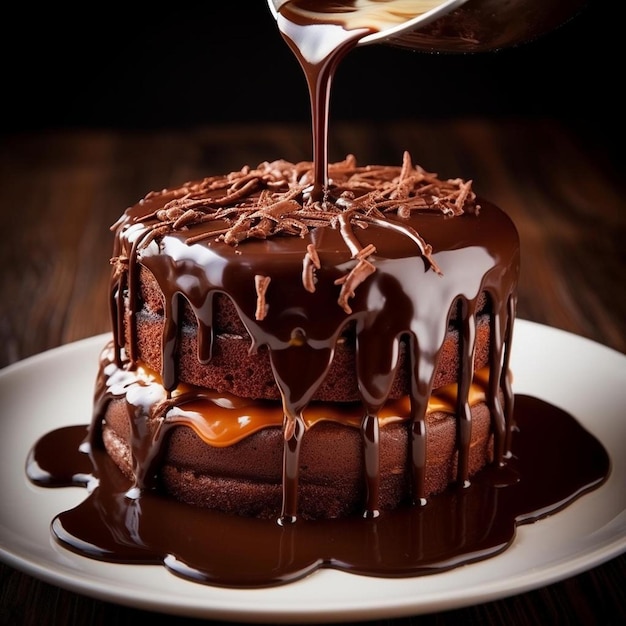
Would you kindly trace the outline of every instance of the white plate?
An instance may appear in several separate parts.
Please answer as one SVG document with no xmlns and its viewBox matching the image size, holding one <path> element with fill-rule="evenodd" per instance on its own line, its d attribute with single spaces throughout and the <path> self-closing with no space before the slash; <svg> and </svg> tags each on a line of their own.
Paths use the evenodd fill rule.
<svg viewBox="0 0 626 626">
<path fill-rule="evenodd" d="M 182 580 L 159 566 L 111 564 L 85 558 L 60 548 L 51 537 L 49 525 L 54 515 L 81 502 L 85 495 L 84 488 L 41 489 L 28 482 L 24 469 L 27 452 L 39 437 L 60 426 L 89 423 L 98 354 L 109 336 L 102 335 L 52 350 L 0 370 L 0 393 L 2 413 L 0 420 L 0 557 L 10 565 L 53 584 L 89 596 L 139 608 L 188 616 L 254 622 L 310 622 L 367 620 L 398 617 L 467 606 L 527 591 L 575 575 L 626 551 L 626 356 L 581 337 L 519 319 L 516 325 L 512 364 L 516 392 L 541 398 L 571 413 L 604 444 L 612 460 L 612 472 L 607 482 L 557 514 L 530 525 L 520 527 L 513 545 L 500 556 L 443 573 L 404 579 L 384 579 L 354 575 L 332 570 L 321 570 L 298 582 L 267 589 L 223 589 Z"/>
</svg>

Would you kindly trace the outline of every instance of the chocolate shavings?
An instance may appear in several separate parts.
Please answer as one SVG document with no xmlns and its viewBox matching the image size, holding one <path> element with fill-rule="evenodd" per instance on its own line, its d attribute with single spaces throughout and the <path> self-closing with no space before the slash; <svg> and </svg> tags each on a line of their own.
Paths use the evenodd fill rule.
<svg viewBox="0 0 626 626">
<path fill-rule="evenodd" d="M 249 239 L 264 239 L 281 235 L 304 237 L 313 229 L 323 227 L 339 228 L 345 243 L 357 263 L 348 273 L 334 282 L 342 287 L 337 302 L 348 314 L 352 312 L 347 300 L 354 296 L 356 287 L 375 271 L 374 255 L 376 251 L 373 245 L 362 246 L 352 231 L 355 227 L 366 228 L 370 225 L 391 227 L 412 239 L 434 271 L 442 274 L 432 256 L 432 247 L 408 224 L 403 223 L 413 211 L 437 211 L 448 216 L 457 216 L 464 213 L 477 214 L 479 210 L 471 182 L 456 178 L 444 180 L 418 166 L 414 166 L 409 153 L 404 152 L 402 166 L 358 166 L 354 155 L 348 155 L 344 161 L 328 164 L 329 190 L 322 201 L 313 201 L 308 193 L 314 183 L 312 162 L 293 163 L 282 160 L 261 163 L 255 170 L 247 166 L 225 176 L 208 177 L 196 183 L 185 183 L 164 207 L 141 218 L 142 222 L 154 222 L 145 243 L 171 232 L 187 230 L 210 221 L 213 227 L 187 237 L 186 243 L 193 244 L 211 238 L 235 247 Z M 302 281 L 305 290 L 315 292 L 315 272 L 322 266 L 315 246 L 310 244 L 303 260 Z M 267 314 L 265 295 L 270 278 L 256 275 L 257 305 L 256 318 L 261 321 Z M 121 272 L 125 259 L 112 259 L 111 263 Z M 147 194 L 144 202 L 166 191 Z"/>
</svg>

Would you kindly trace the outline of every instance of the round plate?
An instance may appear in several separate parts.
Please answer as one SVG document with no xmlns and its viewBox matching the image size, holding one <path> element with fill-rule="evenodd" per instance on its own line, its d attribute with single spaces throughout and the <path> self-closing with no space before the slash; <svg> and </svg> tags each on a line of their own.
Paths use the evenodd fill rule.
<svg viewBox="0 0 626 626">
<path fill-rule="evenodd" d="M 0 370 L 1 417 L 0 422 L 0 558 L 11 566 L 60 587 L 100 599 L 144 609 L 180 615 L 251 622 L 306 622 L 371 620 L 440 611 L 485 602 L 533 589 L 574 575 L 626 551 L 626 421 L 623 414 L 626 403 L 626 356 L 582 337 L 519 319 L 516 323 L 512 365 L 515 393 L 537 396 L 569 412 L 606 447 L 613 466 L 608 480 L 599 488 L 581 497 L 563 511 L 530 525 L 520 526 L 512 546 L 499 556 L 447 572 L 414 578 L 388 579 L 360 576 L 324 569 L 300 581 L 277 587 L 258 589 L 225 589 L 198 584 L 175 577 L 162 566 L 122 565 L 91 560 L 65 550 L 53 541 L 48 525 L 56 514 L 81 502 L 85 495 L 84 488 L 43 489 L 32 485 L 25 476 L 25 461 L 30 448 L 40 436 L 59 427 L 90 422 L 98 354 L 110 336 L 102 335 L 57 348 Z"/>
</svg>

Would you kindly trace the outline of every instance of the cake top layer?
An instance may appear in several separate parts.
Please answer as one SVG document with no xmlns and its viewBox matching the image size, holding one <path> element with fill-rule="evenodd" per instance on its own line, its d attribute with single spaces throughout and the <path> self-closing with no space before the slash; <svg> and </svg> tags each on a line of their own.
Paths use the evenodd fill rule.
<svg viewBox="0 0 626 626">
<path fill-rule="evenodd" d="M 457 178 L 444 180 L 412 163 L 410 155 L 405 151 L 402 166 L 376 165 L 358 166 L 354 155 L 329 166 L 330 184 L 322 201 L 314 201 L 310 195 L 313 184 L 313 162 L 292 163 L 282 160 L 262 163 L 253 169 L 247 166 L 236 172 L 187 183 L 176 189 L 149 193 L 140 203 L 128 209 L 114 228 L 126 229 L 140 223 L 151 231 L 141 244 L 144 249 L 151 240 L 173 234 L 183 239 L 186 244 L 221 242 L 234 246 L 246 241 L 288 236 L 309 239 L 315 229 L 330 227 L 340 234 L 347 249 L 358 262 L 344 282 L 338 302 L 347 314 L 351 312 L 348 300 L 356 286 L 376 269 L 372 262 L 377 251 L 374 243 L 361 244 L 355 232 L 373 225 L 399 232 L 416 247 L 435 272 L 441 273 L 432 255 L 432 246 L 407 222 L 412 214 L 433 212 L 448 217 L 478 213 L 479 209 L 471 182 Z M 321 269 L 315 238 L 306 245 L 302 279 L 305 290 L 315 292 L 315 271 Z M 116 255 L 113 260 L 121 273 L 124 269 L 125 255 Z M 258 279 L 257 292 L 268 281 Z M 263 319 L 265 312 L 261 305 L 257 317 Z"/>
</svg>

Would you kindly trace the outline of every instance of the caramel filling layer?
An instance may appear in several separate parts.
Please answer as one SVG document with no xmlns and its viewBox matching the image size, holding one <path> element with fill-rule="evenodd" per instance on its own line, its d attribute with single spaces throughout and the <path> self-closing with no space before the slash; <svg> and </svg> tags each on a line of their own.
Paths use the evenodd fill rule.
<svg viewBox="0 0 626 626">
<path fill-rule="evenodd" d="M 219 447 L 229 446 L 264 428 L 283 426 L 284 414 L 279 402 L 241 398 L 225 392 L 209 391 L 180 383 L 171 395 L 172 405 L 163 416 L 167 422 L 190 427 L 208 445 Z M 105 369 L 109 390 L 114 396 L 125 395 L 128 404 L 145 406 L 147 402 L 156 408 L 167 398 L 159 374 L 141 363 L 134 372 L 119 370 L 111 363 Z M 322 421 L 332 421 L 359 429 L 363 416 L 363 409 L 360 403 L 345 403 L 311 402 L 302 415 L 307 429 Z M 429 399 L 427 413 L 443 412 L 454 415 L 456 408 L 457 384 L 451 384 L 436 389 Z M 387 424 L 410 419 L 410 396 L 404 396 L 396 400 L 389 400 L 380 411 L 378 418 L 381 427 Z M 470 407 L 485 401 L 490 368 L 485 367 L 475 373 L 468 397 Z"/>
</svg>

